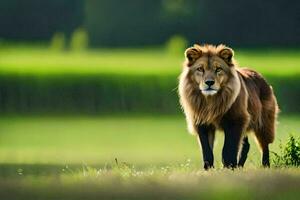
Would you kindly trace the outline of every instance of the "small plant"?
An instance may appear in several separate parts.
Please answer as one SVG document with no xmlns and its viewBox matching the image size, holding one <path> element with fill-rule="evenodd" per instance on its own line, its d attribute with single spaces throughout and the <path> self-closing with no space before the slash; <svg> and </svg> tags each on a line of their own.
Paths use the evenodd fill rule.
<svg viewBox="0 0 300 200">
<path fill-rule="evenodd" d="M 288 142 L 283 146 L 284 145 L 280 144 L 280 152 L 279 154 L 274 152 L 272 152 L 275 157 L 273 158 L 273 162 L 276 167 L 300 167 L 300 138 L 295 138 L 294 136 L 290 136 L 288 139 Z"/>
</svg>

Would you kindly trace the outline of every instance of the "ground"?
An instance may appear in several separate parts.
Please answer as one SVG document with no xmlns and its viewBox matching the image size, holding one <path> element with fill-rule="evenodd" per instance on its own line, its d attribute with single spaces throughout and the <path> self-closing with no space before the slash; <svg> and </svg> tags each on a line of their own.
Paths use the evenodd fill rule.
<svg viewBox="0 0 300 200">
<path fill-rule="evenodd" d="M 249 158 L 244 169 L 232 171 L 222 169 L 220 158 L 223 139 L 222 133 L 218 133 L 215 151 L 217 163 L 215 169 L 207 172 L 202 169 L 202 162 L 195 138 L 187 133 L 183 116 L 129 116 L 89 117 L 10 117 L 0 117 L 1 136 L 0 151 L 0 195 L 9 199 L 51 199 L 55 198 L 68 199 L 80 199 L 84 198 L 95 199 L 103 198 L 109 199 L 196 199 L 203 197 L 218 199 L 236 198 L 241 199 L 263 199 L 267 198 L 284 199 L 294 199 L 299 194 L 300 172 L 299 168 L 281 169 L 261 169 L 260 164 L 260 155 L 253 139 L 251 141 L 251 148 Z M 285 141 L 289 134 L 297 134 L 300 128 L 298 116 L 281 116 L 276 141 L 271 146 L 271 150 L 277 152 L 280 141 Z"/>
</svg>

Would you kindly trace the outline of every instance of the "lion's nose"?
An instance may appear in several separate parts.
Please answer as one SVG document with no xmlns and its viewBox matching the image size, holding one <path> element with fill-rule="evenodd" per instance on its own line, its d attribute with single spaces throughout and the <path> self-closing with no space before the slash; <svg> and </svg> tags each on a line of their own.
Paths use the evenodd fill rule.
<svg viewBox="0 0 300 200">
<path fill-rule="evenodd" d="M 213 80 L 206 80 L 205 83 L 206 85 L 210 87 L 210 86 L 214 85 L 215 81 Z"/>
</svg>

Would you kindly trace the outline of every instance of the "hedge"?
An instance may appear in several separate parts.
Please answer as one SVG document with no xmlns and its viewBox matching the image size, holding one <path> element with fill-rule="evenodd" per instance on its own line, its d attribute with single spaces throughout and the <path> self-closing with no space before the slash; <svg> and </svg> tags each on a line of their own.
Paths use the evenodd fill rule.
<svg viewBox="0 0 300 200">
<path fill-rule="evenodd" d="M 178 101 L 177 90 L 178 77 L 171 75 L 168 76 L 164 75 L 146 75 L 142 76 L 134 75 L 70 75 L 34 76 L 36 75 L 0 75 L 0 113 L 5 114 L 101 114 L 126 113 L 147 113 L 176 114 L 181 112 Z M 267 77 L 268 81 L 272 84 L 276 94 L 280 108 L 285 113 L 300 113 L 300 80 L 298 76 L 282 77 L 275 77 Z"/>
</svg>

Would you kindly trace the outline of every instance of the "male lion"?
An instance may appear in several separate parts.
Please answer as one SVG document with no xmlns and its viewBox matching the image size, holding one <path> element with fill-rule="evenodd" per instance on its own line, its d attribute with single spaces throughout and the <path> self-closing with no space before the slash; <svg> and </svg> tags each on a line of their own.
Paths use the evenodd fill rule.
<svg viewBox="0 0 300 200">
<path fill-rule="evenodd" d="M 186 60 L 179 81 L 179 90 L 180 102 L 186 116 L 189 131 L 198 135 L 198 140 L 202 148 L 204 164 L 204 168 L 208 169 L 214 166 L 213 146 L 216 129 L 224 130 L 225 140 L 222 152 L 222 159 L 224 167 L 230 168 L 243 167 L 250 147 L 246 132 L 253 131 L 262 150 L 262 165 L 266 167 L 270 167 L 269 158 L 269 150 L 268 145 L 273 142 L 275 133 L 275 126 L 278 109 L 277 102 L 272 89 L 260 74 L 250 69 L 239 69 L 233 57 L 234 53 L 232 49 L 222 45 L 215 46 L 211 45 L 195 45 L 185 51 Z"/>
</svg>

